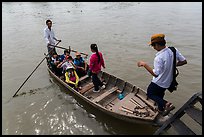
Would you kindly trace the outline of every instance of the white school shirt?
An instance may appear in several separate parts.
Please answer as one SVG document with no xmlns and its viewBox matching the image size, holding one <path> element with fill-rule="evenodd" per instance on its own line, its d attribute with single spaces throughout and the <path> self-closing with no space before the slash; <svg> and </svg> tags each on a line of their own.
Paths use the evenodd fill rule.
<svg viewBox="0 0 204 137">
<path fill-rule="evenodd" d="M 55 40 L 57 40 L 55 37 L 55 35 L 53 29 L 50 30 L 47 26 L 44 30 L 44 37 L 46 41 L 46 45 L 47 44 L 55 45 Z"/>
<path fill-rule="evenodd" d="M 53 58 L 51 58 L 54 63 L 56 63 L 58 60 L 57 59 L 52 57 Z"/>
<path fill-rule="evenodd" d="M 173 52 L 167 47 L 157 53 L 155 58 L 154 59 L 154 67 L 153 72 L 158 76 L 156 77 L 153 76 L 152 82 L 163 88 L 168 88 L 170 85 L 173 79 Z M 185 59 L 185 58 L 175 47 L 176 51 L 176 60 L 180 61 L 184 61 Z"/>
</svg>

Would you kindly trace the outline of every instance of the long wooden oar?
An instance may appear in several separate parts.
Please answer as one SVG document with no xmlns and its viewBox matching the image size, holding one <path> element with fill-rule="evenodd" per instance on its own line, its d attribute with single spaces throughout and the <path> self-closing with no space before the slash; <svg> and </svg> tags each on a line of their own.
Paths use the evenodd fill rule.
<svg viewBox="0 0 204 137">
<path fill-rule="evenodd" d="M 68 48 L 60 47 L 60 46 L 53 46 L 57 48 L 66 49 Z M 80 52 L 81 54 L 88 56 L 88 54 L 82 52 Z M 69 49 L 68 50 L 72 51 L 72 52 L 77 52 L 76 50 L 72 50 L 72 49 L 71 50 Z M 70 48 L 70 47 L 69 48 Z"/>
<path fill-rule="evenodd" d="M 31 73 L 26 79 L 16 92 L 13 96 L 14 98 L 18 92 L 26 82 L 31 76 L 40 65 L 46 58 L 48 54 L 49 55 L 51 53 L 54 48 L 49 51 L 49 52 L 41 61 Z M 58 43 L 56 44 L 57 46 L 60 42 L 59 40 Z"/>
</svg>

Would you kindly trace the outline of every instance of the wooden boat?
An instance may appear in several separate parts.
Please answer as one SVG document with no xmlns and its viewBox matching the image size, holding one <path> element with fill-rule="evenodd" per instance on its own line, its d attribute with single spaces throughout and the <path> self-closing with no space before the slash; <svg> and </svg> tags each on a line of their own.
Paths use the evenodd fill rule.
<svg viewBox="0 0 204 137">
<path fill-rule="evenodd" d="M 156 126 L 160 126 L 164 120 L 162 116 L 158 113 L 157 108 L 157 107 L 154 101 L 150 99 L 146 96 L 146 92 L 144 90 L 121 79 L 112 75 L 102 71 L 99 73 L 99 77 L 103 80 L 104 83 L 106 83 L 106 88 L 102 90 L 99 91 L 101 92 L 93 92 L 94 85 L 93 84 L 91 80 L 91 77 L 85 76 L 80 78 L 80 85 L 82 89 L 78 91 L 68 85 L 65 81 L 61 79 L 53 73 L 51 69 L 48 66 L 48 72 L 49 70 L 51 76 L 53 77 L 70 91 L 91 105 L 99 110 L 116 118 L 126 121 L 134 123 L 136 123 L 151 124 Z M 119 94 L 123 94 L 125 98 L 119 99 L 119 98 Z"/>
</svg>

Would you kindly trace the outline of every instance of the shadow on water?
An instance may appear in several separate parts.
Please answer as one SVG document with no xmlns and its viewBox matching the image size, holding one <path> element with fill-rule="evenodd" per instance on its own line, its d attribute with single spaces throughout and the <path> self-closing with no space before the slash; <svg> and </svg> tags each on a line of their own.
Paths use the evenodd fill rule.
<svg viewBox="0 0 204 137">
<path fill-rule="evenodd" d="M 32 89 L 28 91 L 30 92 L 22 92 L 17 94 L 13 97 L 12 97 L 5 102 L 5 104 L 7 104 L 14 98 L 24 96 L 30 95 L 29 96 L 33 95 L 37 93 L 38 94 L 44 94 L 44 92 L 41 92 L 45 89 L 47 89 L 47 90 L 53 87 L 55 85 L 50 85 L 40 88 Z"/>
<path fill-rule="evenodd" d="M 86 113 L 88 113 L 88 117 L 93 118 L 103 126 L 103 128 L 107 133 L 115 135 L 132 135 L 136 134 L 141 135 L 148 135 L 146 134 L 152 135 L 156 130 L 158 128 L 151 125 L 143 124 L 138 124 L 126 122 L 111 116 L 99 110 L 92 106 L 88 103 L 73 93 L 67 89 L 56 80 L 53 77 L 53 82 L 57 84 L 59 87 L 61 92 L 68 94 L 74 98 L 82 109 L 86 110 Z"/>
<path fill-rule="evenodd" d="M 5 102 L 5 104 L 7 104 L 14 98 L 24 96 L 29 96 L 33 95 L 37 93 L 38 94 L 44 94 L 44 92 L 43 92 L 45 89 L 48 90 L 51 88 L 53 88 L 56 84 L 51 81 L 53 80 L 49 79 L 50 83 L 53 83 L 51 85 L 47 85 L 47 86 L 41 88 L 31 89 L 27 92 L 21 92 L 17 94 L 13 97 L 12 97 Z"/>
<path fill-rule="evenodd" d="M 51 84 L 53 85 L 49 85 L 41 88 L 32 89 L 28 91 L 30 92 L 22 92 L 18 94 L 17 93 L 15 97 L 17 97 L 25 95 L 32 95 L 37 93 L 40 94 L 44 94 L 44 92 L 40 92 L 38 91 L 42 91 L 46 89 L 47 90 L 53 87 L 55 85 Z"/>
</svg>

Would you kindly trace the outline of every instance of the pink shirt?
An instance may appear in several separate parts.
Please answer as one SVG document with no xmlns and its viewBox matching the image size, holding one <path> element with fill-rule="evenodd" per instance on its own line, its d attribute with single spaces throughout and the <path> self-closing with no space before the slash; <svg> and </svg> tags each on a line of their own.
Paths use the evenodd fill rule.
<svg viewBox="0 0 204 137">
<path fill-rule="evenodd" d="M 104 60 L 101 52 L 98 52 L 100 56 L 100 61 L 98 64 L 98 57 L 96 53 L 93 53 L 90 58 L 90 60 L 89 63 L 90 61 L 89 67 L 92 73 L 99 73 L 101 70 L 101 66 L 105 67 Z"/>
</svg>

